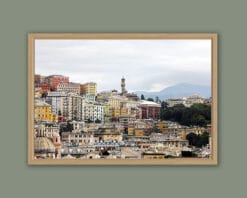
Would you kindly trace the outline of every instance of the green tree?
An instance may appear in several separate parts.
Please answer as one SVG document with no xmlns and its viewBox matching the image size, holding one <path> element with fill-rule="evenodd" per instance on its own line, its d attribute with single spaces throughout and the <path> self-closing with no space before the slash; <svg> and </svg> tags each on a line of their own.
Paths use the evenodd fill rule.
<svg viewBox="0 0 247 198">
<path fill-rule="evenodd" d="M 101 123 L 101 120 L 97 119 L 96 118 L 95 123 Z"/>
<path fill-rule="evenodd" d="M 167 103 L 164 101 L 162 101 L 161 104 L 160 112 L 160 116 L 161 120 L 164 120 L 165 118 L 165 114 L 167 113 L 168 103 Z"/>
<path fill-rule="evenodd" d="M 91 123 L 94 122 L 90 119 L 87 119 L 86 122 L 87 123 Z"/>
<path fill-rule="evenodd" d="M 154 101 L 154 99 L 149 97 L 148 99 L 147 97 L 147 101 Z"/>
<path fill-rule="evenodd" d="M 186 137 L 186 138 L 189 142 L 190 145 L 195 146 L 201 148 L 203 146 L 207 145 L 209 142 L 209 134 L 206 132 L 204 132 L 204 133 L 200 135 L 200 134 L 198 135 L 194 133 L 189 133 Z"/>
<path fill-rule="evenodd" d="M 145 98 L 143 94 L 141 94 L 141 100 L 145 100 Z"/>
<path fill-rule="evenodd" d="M 43 92 L 41 96 L 41 98 L 46 98 L 48 94 L 47 92 Z"/>
<path fill-rule="evenodd" d="M 195 104 L 190 107 L 186 107 L 182 104 L 176 105 L 172 107 L 167 107 L 162 101 L 161 106 L 161 119 L 163 120 L 167 120 L 179 122 L 180 124 L 188 126 L 194 125 L 199 126 L 205 126 L 210 123 L 211 123 L 211 106 L 203 104 Z"/>
</svg>

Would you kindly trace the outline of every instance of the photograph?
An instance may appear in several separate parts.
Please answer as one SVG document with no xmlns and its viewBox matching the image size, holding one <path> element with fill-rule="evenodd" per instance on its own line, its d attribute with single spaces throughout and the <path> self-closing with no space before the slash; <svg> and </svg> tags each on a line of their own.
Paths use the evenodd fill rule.
<svg viewBox="0 0 247 198">
<path fill-rule="evenodd" d="M 28 33 L 28 161 L 29 165 L 217 165 L 217 135 L 217 41 L 218 37 L 217 33 L 86 33 Z"/>
</svg>

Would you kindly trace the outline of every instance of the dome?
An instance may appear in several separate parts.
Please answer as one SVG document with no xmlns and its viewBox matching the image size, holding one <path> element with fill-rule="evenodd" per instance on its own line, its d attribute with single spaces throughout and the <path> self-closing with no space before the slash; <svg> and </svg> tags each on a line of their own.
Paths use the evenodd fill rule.
<svg viewBox="0 0 247 198">
<path fill-rule="evenodd" d="M 49 138 L 45 137 L 36 137 L 34 143 L 34 152 L 37 153 L 55 153 L 55 147 L 51 140 Z"/>
</svg>

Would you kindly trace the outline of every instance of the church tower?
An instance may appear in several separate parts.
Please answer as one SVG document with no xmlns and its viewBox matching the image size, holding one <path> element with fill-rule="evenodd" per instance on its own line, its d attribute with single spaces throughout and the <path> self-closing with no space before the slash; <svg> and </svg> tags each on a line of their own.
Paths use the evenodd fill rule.
<svg viewBox="0 0 247 198">
<path fill-rule="evenodd" d="M 125 79 L 126 78 L 122 77 L 121 82 L 121 94 L 123 95 L 127 94 L 127 91 L 125 87 Z"/>
</svg>

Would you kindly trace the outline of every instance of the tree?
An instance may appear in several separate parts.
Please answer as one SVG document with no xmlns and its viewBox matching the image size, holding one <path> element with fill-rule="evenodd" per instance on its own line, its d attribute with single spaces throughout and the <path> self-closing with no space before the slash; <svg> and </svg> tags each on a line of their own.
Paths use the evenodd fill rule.
<svg viewBox="0 0 247 198">
<path fill-rule="evenodd" d="M 87 123 L 91 123 L 94 122 L 90 119 L 87 119 L 86 122 Z"/>
<path fill-rule="evenodd" d="M 47 92 L 43 92 L 41 96 L 41 98 L 46 98 L 48 94 Z"/>
<path fill-rule="evenodd" d="M 190 107 L 186 107 L 182 104 L 179 104 L 172 107 L 168 107 L 163 101 L 161 104 L 161 119 L 164 120 L 176 121 L 182 125 L 191 126 L 191 125 L 202 126 L 206 126 L 206 125 L 211 123 L 211 107 L 210 105 L 200 104 L 195 104 Z"/>
<path fill-rule="evenodd" d="M 206 132 L 204 132 L 204 133 L 200 135 L 200 134 L 198 135 L 194 133 L 189 133 L 186 137 L 186 138 L 189 142 L 190 145 L 198 147 L 202 148 L 200 147 L 207 145 L 209 142 L 209 134 Z"/>
<path fill-rule="evenodd" d="M 60 134 L 61 136 L 61 132 L 72 132 L 73 128 L 74 130 L 72 123 L 71 125 L 70 121 L 66 121 L 68 122 L 66 124 L 62 124 L 60 127 Z"/>
<path fill-rule="evenodd" d="M 160 115 L 160 119 L 163 120 L 165 119 L 165 115 L 167 111 L 168 105 L 169 104 L 164 101 L 161 102 Z"/>
<path fill-rule="evenodd" d="M 154 101 L 154 99 L 152 98 L 148 98 L 147 101 Z"/>
<path fill-rule="evenodd" d="M 141 100 L 145 100 L 145 98 L 143 94 L 141 94 Z"/>
<path fill-rule="evenodd" d="M 96 118 L 95 123 L 101 123 L 101 120 L 97 119 Z"/>
</svg>

